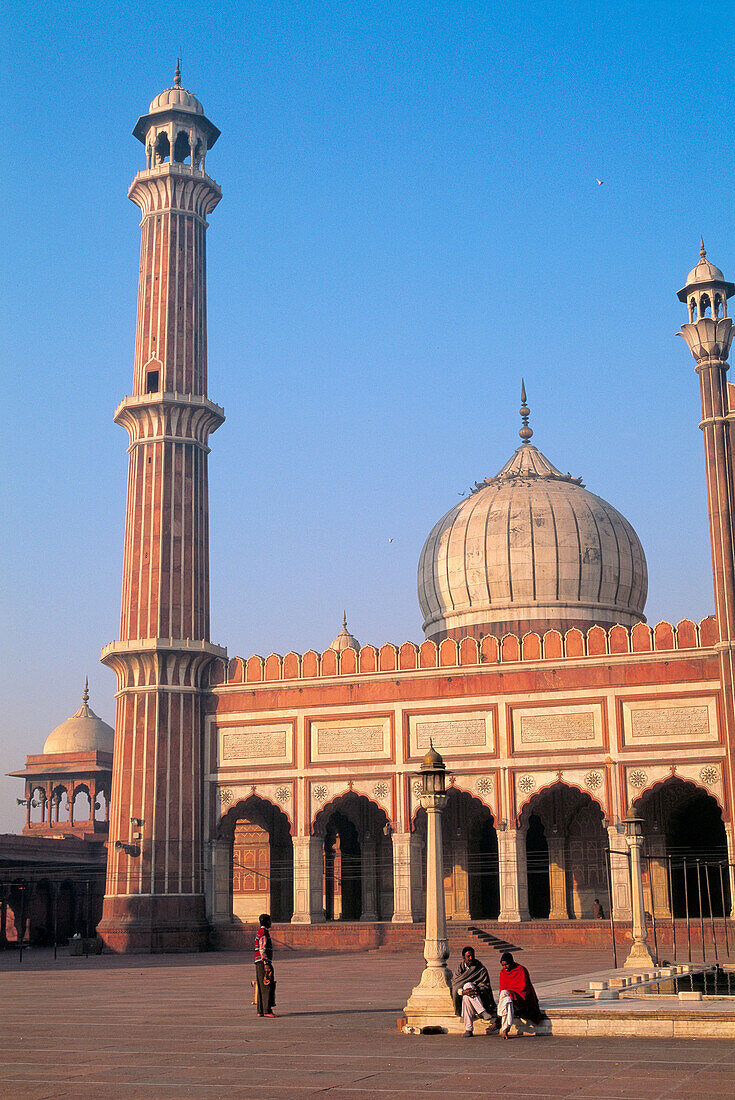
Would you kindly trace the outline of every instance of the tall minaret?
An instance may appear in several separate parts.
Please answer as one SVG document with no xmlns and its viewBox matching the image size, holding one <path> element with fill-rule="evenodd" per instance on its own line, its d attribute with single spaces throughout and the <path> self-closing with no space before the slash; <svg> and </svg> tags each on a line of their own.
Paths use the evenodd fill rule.
<svg viewBox="0 0 735 1100">
<path fill-rule="evenodd" d="M 728 357 L 733 336 L 732 319 L 727 316 L 727 301 L 735 292 L 735 285 L 725 281 L 722 271 L 707 260 L 704 245 L 701 240 L 700 261 L 689 274 L 686 285 L 678 293 L 678 298 L 688 306 L 689 322 L 682 326 L 681 332 L 695 360 L 700 382 L 702 417 L 701 424 L 704 440 L 709 518 L 713 568 L 715 607 L 720 639 L 718 644 L 725 730 L 726 754 L 723 782 L 731 806 L 735 795 L 735 388 L 727 383 Z M 735 900 L 735 878 L 732 873 L 735 860 L 735 837 L 732 820 L 726 823 L 731 881 L 731 898 Z"/>
<path fill-rule="evenodd" d="M 220 187 L 204 172 L 205 156 L 219 135 L 197 99 L 182 87 L 178 64 L 173 86 L 158 95 L 132 131 L 146 150 L 146 169 L 136 174 L 128 193 L 143 215 L 133 389 L 116 410 L 115 421 L 126 428 L 130 440 L 120 639 L 104 648 L 101 660 L 116 672 L 118 687 L 106 893 L 99 932 L 111 950 L 191 950 L 203 946 L 206 938 L 202 856 L 202 685 L 210 661 L 226 652 L 209 642 L 208 490 L 207 475 L 208 436 L 225 420 L 223 410 L 207 398 L 206 274 L 205 245 L 207 217 L 221 199 Z"/>
</svg>

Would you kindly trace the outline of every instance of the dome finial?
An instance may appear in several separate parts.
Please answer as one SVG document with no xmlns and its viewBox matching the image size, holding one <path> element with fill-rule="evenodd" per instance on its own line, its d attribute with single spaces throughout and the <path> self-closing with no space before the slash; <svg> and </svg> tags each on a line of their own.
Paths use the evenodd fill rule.
<svg viewBox="0 0 735 1100">
<path fill-rule="evenodd" d="M 706 256 L 706 252 L 705 247 L 703 241 L 703 235 L 700 238 L 700 254 L 701 260 L 705 260 Z"/>
<path fill-rule="evenodd" d="M 177 56 L 177 61 L 174 80 L 174 87 L 181 87 L 181 75 L 180 64 L 181 58 Z"/>
<path fill-rule="evenodd" d="M 523 425 L 519 431 L 519 435 L 524 443 L 528 443 L 533 435 L 533 430 L 529 427 L 528 422 L 530 410 L 526 402 L 526 394 L 524 381 L 522 378 L 521 397 L 521 403 L 520 414 L 523 421 Z"/>
<path fill-rule="evenodd" d="M 343 629 L 347 629 L 347 625 L 346 610 L 343 610 Z"/>
<path fill-rule="evenodd" d="M 85 677 L 85 684 L 83 694 L 83 704 L 88 705 L 89 698 L 88 681 L 88 677 Z"/>
</svg>

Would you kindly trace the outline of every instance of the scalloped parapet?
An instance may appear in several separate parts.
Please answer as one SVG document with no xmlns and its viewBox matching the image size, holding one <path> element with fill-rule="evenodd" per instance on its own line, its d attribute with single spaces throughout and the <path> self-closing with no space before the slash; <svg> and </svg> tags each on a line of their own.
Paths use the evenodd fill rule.
<svg viewBox="0 0 735 1100">
<path fill-rule="evenodd" d="M 543 635 L 531 632 L 521 638 L 510 634 L 499 640 L 490 634 L 482 638 L 445 639 L 439 643 L 427 640 L 418 645 L 407 641 L 398 646 L 388 643 L 380 647 L 365 645 L 358 651 L 348 648 L 338 653 L 330 648 L 320 654 L 312 650 L 302 654 L 290 652 L 283 657 L 272 653 L 266 658 L 256 655 L 214 661 L 210 671 L 210 686 L 279 682 L 300 679 L 328 678 L 372 674 L 394 675 L 398 672 L 527 662 L 585 660 L 590 658 L 714 648 L 720 639 L 715 616 L 708 616 L 698 623 L 685 619 L 676 624 L 661 622 L 652 628 L 642 622 L 629 629 L 618 624 L 608 630 L 595 625 L 585 633 L 574 627 L 564 634 L 552 629 Z"/>
</svg>

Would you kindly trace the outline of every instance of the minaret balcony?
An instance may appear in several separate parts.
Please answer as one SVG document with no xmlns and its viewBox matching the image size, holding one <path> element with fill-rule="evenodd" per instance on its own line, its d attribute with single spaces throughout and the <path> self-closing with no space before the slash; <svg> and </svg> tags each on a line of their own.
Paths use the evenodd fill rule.
<svg viewBox="0 0 735 1100">
<path fill-rule="evenodd" d="M 695 322 L 686 323 L 682 327 L 680 333 L 687 343 L 694 358 L 697 363 L 709 360 L 727 361 L 733 336 L 732 327 L 732 319 L 728 317 L 717 319 L 709 317 L 704 317 Z"/>
<path fill-rule="evenodd" d="M 197 445 L 208 454 L 207 437 L 225 421 L 224 409 L 205 396 L 170 392 L 126 396 L 115 411 L 114 420 L 128 431 L 131 447 L 141 443 L 156 442 L 171 442 Z"/>
</svg>

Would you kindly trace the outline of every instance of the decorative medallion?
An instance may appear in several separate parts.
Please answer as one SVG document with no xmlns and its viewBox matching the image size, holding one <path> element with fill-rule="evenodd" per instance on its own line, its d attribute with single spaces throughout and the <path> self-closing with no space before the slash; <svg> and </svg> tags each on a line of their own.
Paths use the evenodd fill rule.
<svg viewBox="0 0 735 1100">
<path fill-rule="evenodd" d="M 712 765 L 704 766 L 700 771 L 700 778 L 706 785 L 711 786 L 717 783 L 720 778 L 720 774 L 718 768 Z"/>
<path fill-rule="evenodd" d="M 522 776 L 518 780 L 518 789 L 524 793 L 529 793 L 536 789 L 536 781 L 533 776 L 527 774 Z"/>
<path fill-rule="evenodd" d="M 413 788 L 414 795 L 417 799 L 421 797 L 423 792 L 423 786 L 421 780 L 414 781 Z"/>
<path fill-rule="evenodd" d="M 232 790 L 228 789 L 222 789 L 220 792 L 221 802 L 226 805 L 232 801 L 233 795 Z"/>
<path fill-rule="evenodd" d="M 587 788 L 591 790 L 598 790 L 602 784 L 602 776 L 599 772 L 594 771 L 587 773 L 584 781 Z"/>
<path fill-rule="evenodd" d="M 283 804 L 290 800 L 291 794 L 290 788 L 283 786 L 277 789 L 275 795 L 276 799 L 279 803 Z"/>
<path fill-rule="evenodd" d="M 647 773 L 641 769 L 636 769 L 629 774 L 629 781 L 632 786 L 637 789 L 644 787 L 647 781 Z"/>
<path fill-rule="evenodd" d="M 378 782 L 373 788 L 373 792 L 376 797 L 381 798 L 385 798 L 388 794 L 389 789 L 388 784 L 383 782 Z"/>
<path fill-rule="evenodd" d="M 313 788 L 313 794 L 315 798 L 319 801 L 323 801 L 327 797 L 328 791 L 325 785 L 318 785 Z"/>
<path fill-rule="evenodd" d="M 489 794 L 493 788 L 493 783 L 492 778 L 484 776 L 478 779 L 476 783 L 476 788 L 479 793 L 484 794 Z"/>
</svg>

